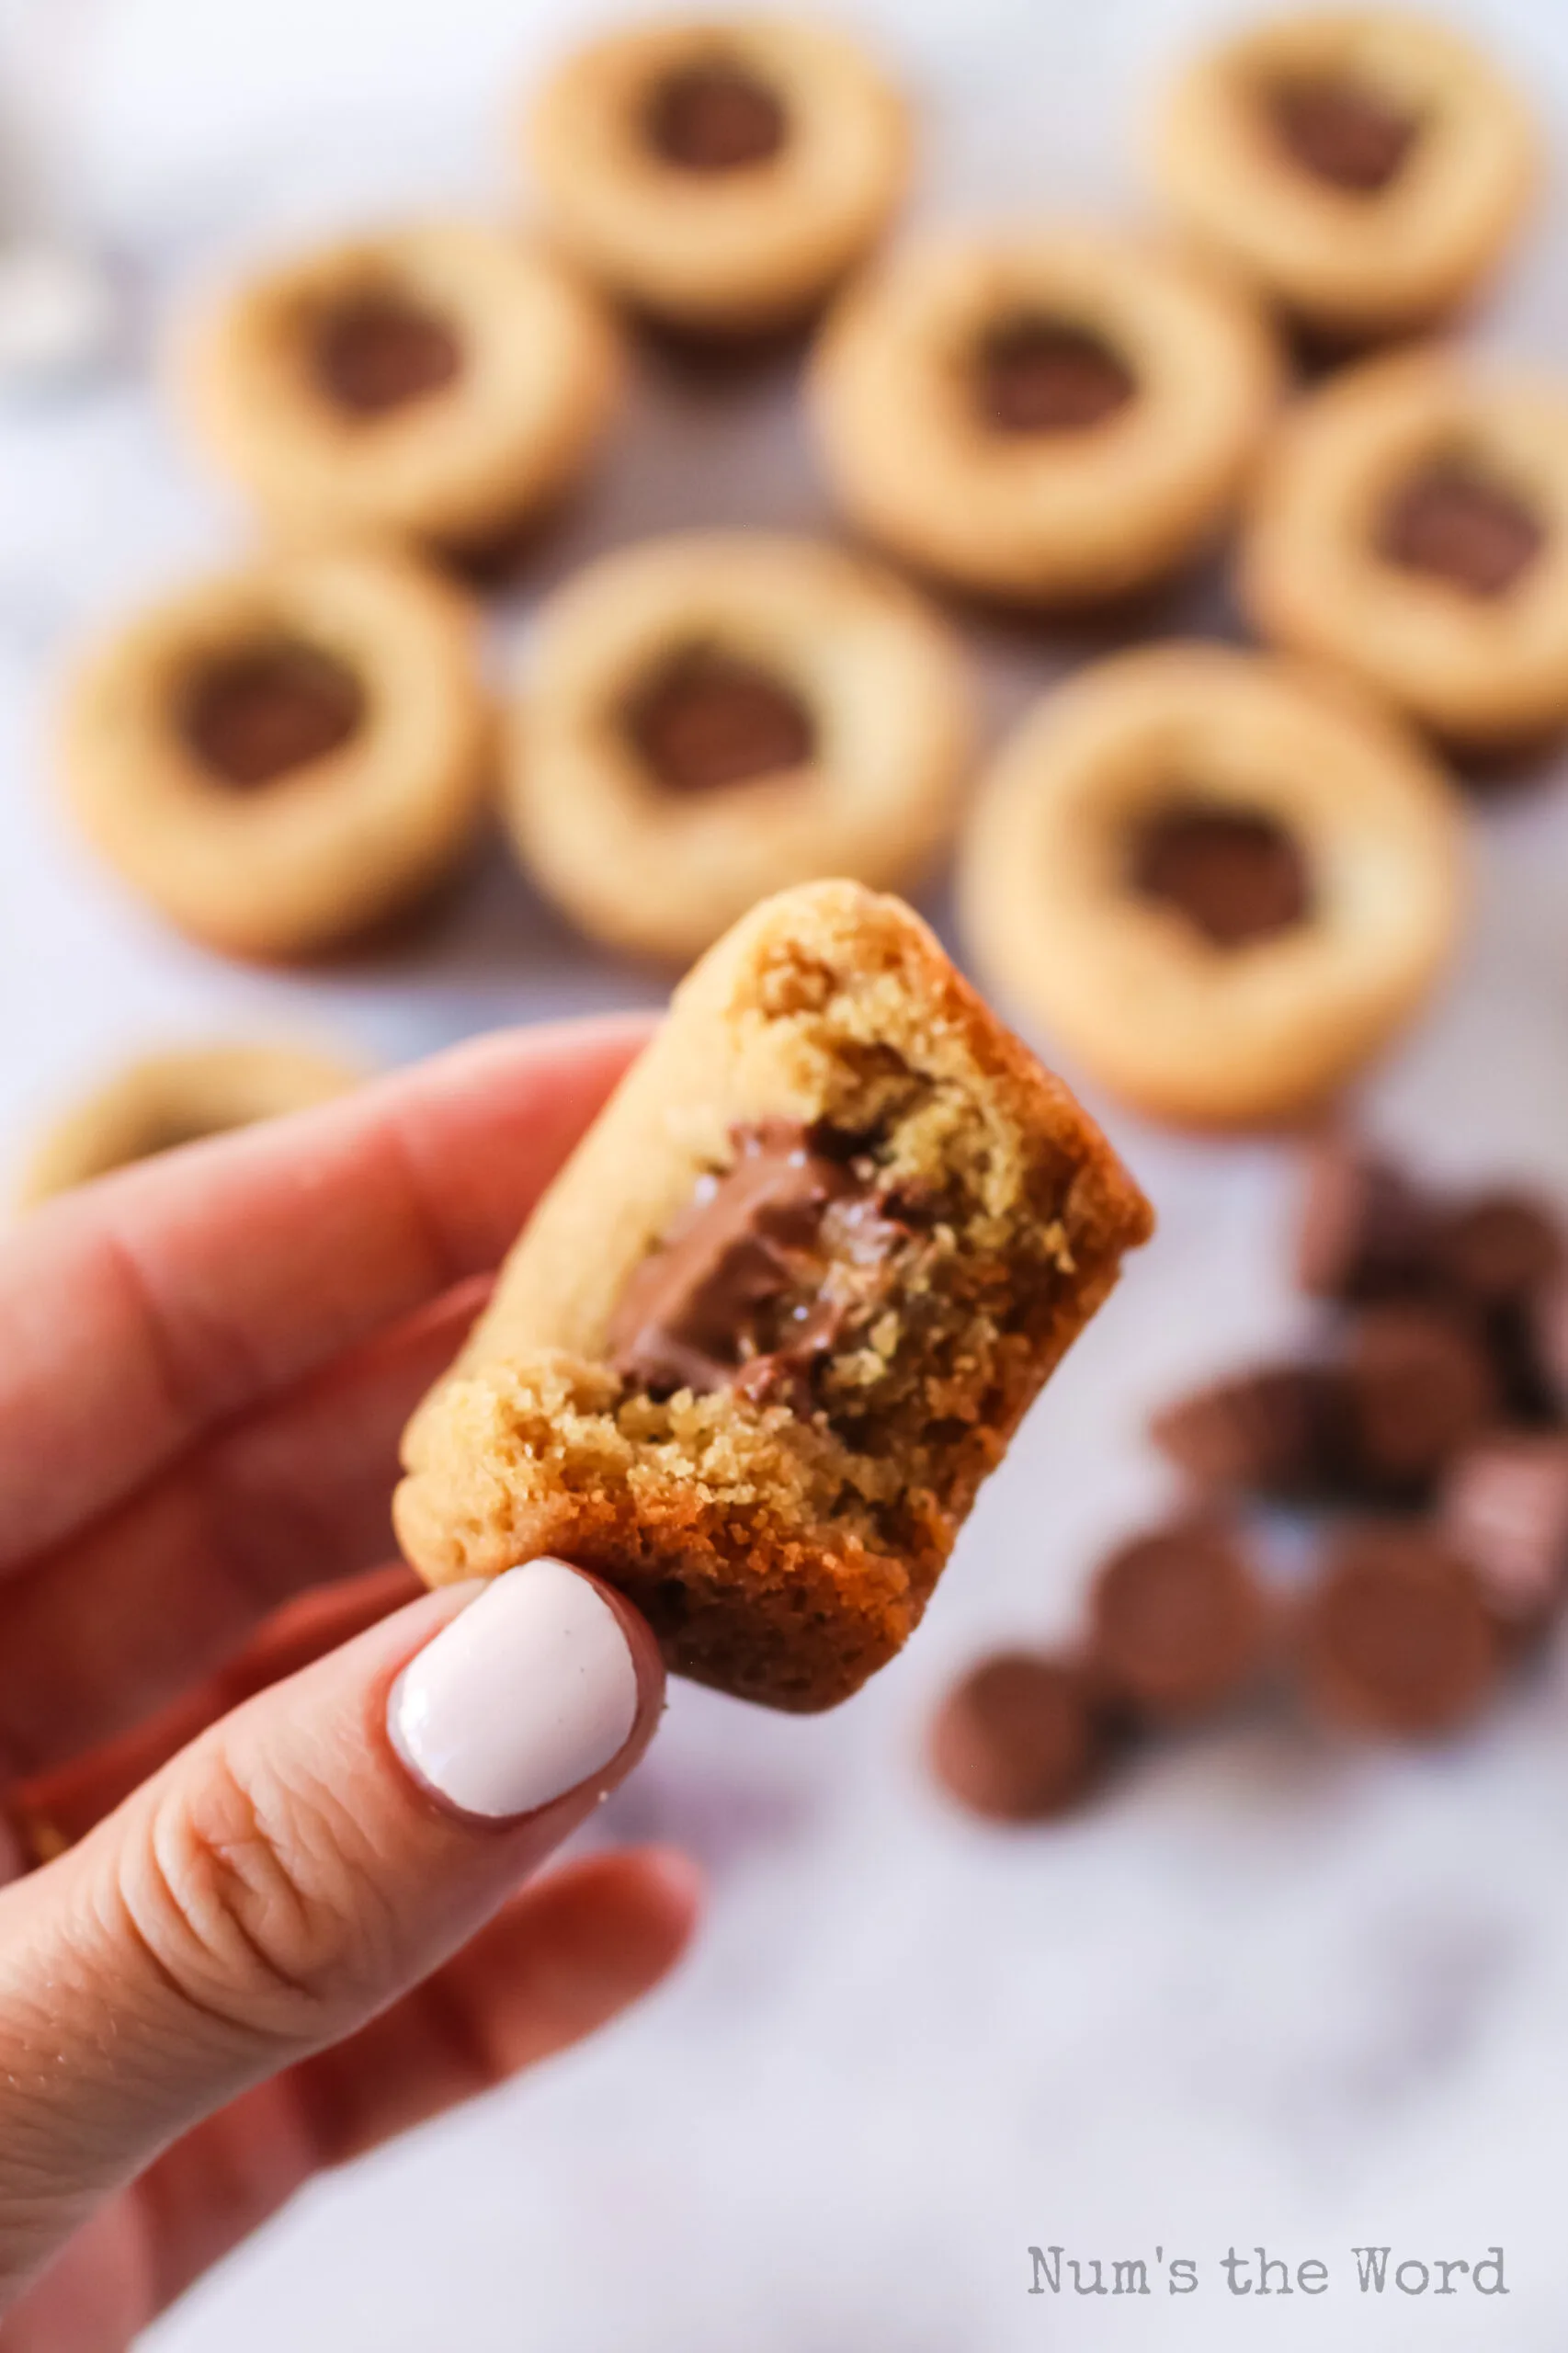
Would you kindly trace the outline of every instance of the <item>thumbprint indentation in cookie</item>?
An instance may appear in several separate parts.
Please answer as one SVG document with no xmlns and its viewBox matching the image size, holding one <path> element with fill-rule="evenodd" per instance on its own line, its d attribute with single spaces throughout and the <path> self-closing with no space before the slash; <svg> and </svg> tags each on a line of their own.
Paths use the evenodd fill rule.
<svg viewBox="0 0 1568 2353">
<path fill-rule="evenodd" d="M 659 783 L 671 792 L 699 794 L 795 770 L 813 757 L 817 730 L 808 707 L 788 686 L 757 665 L 710 649 L 691 649 L 666 664 L 631 701 L 625 721 L 635 748 Z"/>
<path fill-rule="evenodd" d="M 310 360 L 320 389 L 336 407 L 357 417 L 377 417 L 426 398 L 449 386 L 460 374 L 463 358 L 460 339 L 446 322 L 398 292 L 371 290 L 324 310 L 313 324 Z"/>
<path fill-rule="evenodd" d="M 768 162 L 782 149 L 789 131 L 784 103 L 768 85 L 738 63 L 716 59 L 686 65 L 664 78 L 652 92 L 644 120 L 648 142 L 662 159 L 682 170 L 700 174 L 723 174 Z"/>
<path fill-rule="evenodd" d="M 209 774 L 224 784 L 243 788 L 267 785 L 330 756 L 352 740 L 364 720 L 365 698 L 359 683 L 346 666 L 313 646 L 292 641 L 281 641 L 240 651 L 209 664 L 187 682 L 177 719 L 186 744 Z"/>
<path fill-rule="evenodd" d="M 1304 920 L 1310 913 L 1311 889 L 1306 859 L 1289 833 L 1263 812 L 1197 801 L 1182 801 L 1163 807 L 1144 820 L 1132 842 L 1127 879 L 1137 895 L 1176 908 L 1210 944 L 1222 949 L 1238 948 L 1278 935 Z"/>
<path fill-rule="evenodd" d="M 1422 127 L 1418 116 L 1350 76 L 1328 74 L 1280 82 L 1265 93 L 1265 107 L 1273 133 L 1289 156 L 1312 177 L 1352 195 L 1377 195 L 1389 188 L 1403 169 Z"/>
<path fill-rule="evenodd" d="M 985 335 L 977 356 L 975 389 L 984 423 L 994 431 L 1009 435 L 1071 433 L 1089 429 L 1113 417 L 1132 401 L 1138 389 L 1132 371 L 1114 349 L 1096 334 L 1071 322 L 1027 316 L 1001 322 Z"/>
<path fill-rule="evenodd" d="M 1466 460 L 1446 460 L 1428 466 L 1402 486 L 1384 511 L 1377 536 L 1378 553 L 1394 565 L 1435 577 L 1481 600 L 1506 595 L 1531 567 L 1545 543 L 1546 533 L 1537 517 L 1514 493 Z"/>
</svg>

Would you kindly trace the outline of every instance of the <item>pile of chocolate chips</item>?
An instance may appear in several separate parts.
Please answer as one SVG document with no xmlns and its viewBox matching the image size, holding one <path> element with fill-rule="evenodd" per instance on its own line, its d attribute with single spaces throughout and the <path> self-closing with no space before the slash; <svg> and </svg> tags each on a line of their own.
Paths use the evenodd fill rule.
<svg viewBox="0 0 1568 2353">
<path fill-rule="evenodd" d="M 980 1663 L 948 1695 L 932 1731 L 933 1768 L 954 1797 L 990 1818 L 1027 1821 L 1061 1812 L 1091 1791 L 1133 1735 L 1214 1711 L 1270 1672 L 1326 1722 L 1387 1736 L 1445 1733 L 1475 1712 L 1550 1622 L 1568 1590 L 1568 1246 L 1557 1217 L 1537 1198 L 1510 1188 L 1451 1197 L 1425 1189 L 1388 1159 L 1339 1134 L 1313 1150 L 1300 1226 L 1297 1271 L 1301 1288 L 1325 1309 L 1316 1345 L 1296 1358 L 1255 1365 L 1177 1401 L 1153 1419 L 1153 1438 L 1195 1491 L 1183 1517 L 1116 1552 L 1096 1573 L 1082 1635 L 1061 1653 L 1009 1652 Z M 1303 1586 L 1283 1593 L 1263 1573 L 1249 1506 L 1290 1505 L 1313 1514 L 1314 1564 Z"/>
</svg>

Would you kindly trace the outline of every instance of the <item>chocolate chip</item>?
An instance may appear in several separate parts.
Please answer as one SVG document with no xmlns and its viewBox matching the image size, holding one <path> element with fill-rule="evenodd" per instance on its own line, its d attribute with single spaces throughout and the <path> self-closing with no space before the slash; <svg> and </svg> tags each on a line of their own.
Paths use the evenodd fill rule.
<svg viewBox="0 0 1568 2353">
<path fill-rule="evenodd" d="M 1131 369 L 1109 346 L 1086 329 L 1048 319 L 1025 318 L 999 324 L 984 337 L 976 358 L 976 392 L 983 419 L 993 431 L 1011 435 L 1069 433 L 1090 429 L 1120 412 L 1136 397 L 1137 382 Z"/>
<path fill-rule="evenodd" d="M 1267 92 L 1267 113 L 1276 135 L 1287 153 L 1312 176 L 1346 193 L 1371 195 L 1383 191 L 1401 172 L 1420 128 L 1418 119 L 1367 86 L 1346 77 L 1329 75 L 1286 81 Z"/>
<path fill-rule="evenodd" d="M 183 739 L 197 759 L 216 779 L 241 788 L 262 786 L 329 756 L 354 738 L 365 716 L 365 694 L 350 671 L 332 657 L 307 644 L 283 642 L 229 655 L 208 665 L 187 682 L 176 719 Z"/>
<path fill-rule="evenodd" d="M 326 311 L 316 320 L 311 348 L 312 366 L 321 389 L 336 406 L 356 415 L 375 416 L 423 399 L 447 387 L 460 374 L 463 348 L 449 325 L 400 295 L 390 292 L 369 292 Z"/>
<path fill-rule="evenodd" d="M 1540 1623 L 1560 1601 L 1568 1567 L 1568 1435 L 1501 1432 L 1488 1435 L 1456 1459 L 1445 1482 L 1441 1500 L 1442 1524 L 1452 1548 L 1471 1568 L 1493 1611 L 1503 1622 L 1522 1627 Z"/>
<path fill-rule="evenodd" d="M 1484 1346 L 1474 1331 L 1442 1310 L 1412 1302 L 1390 1304 L 1365 1310 L 1351 1329 L 1344 1362 L 1349 1455 L 1354 1477 L 1370 1492 L 1394 1496 L 1418 1495 L 1434 1481 L 1453 1454 L 1494 1419 L 1499 1405 L 1497 1381 Z"/>
<path fill-rule="evenodd" d="M 1311 892 L 1306 860 L 1289 834 L 1262 813 L 1195 802 L 1179 803 L 1159 810 L 1139 828 L 1131 844 L 1128 881 L 1136 894 L 1176 908 L 1210 944 L 1232 949 L 1276 936 L 1304 920 L 1310 912 Z"/>
<path fill-rule="evenodd" d="M 1306 1500 L 1330 1494 L 1342 1480 L 1345 1466 L 1344 1390 L 1341 1379 L 1325 1369 L 1309 1365 L 1283 1364 L 1260 1367 L 1193 1392 L 1156 1415 L 1150 1426 L 1154 1442 L 1177 1467 L 1203 1487 Z"/>
<path fill-rule="evenodd" d="M 1441 580 L 1481 600 L 1504 597 L 1532 565 L 1546 542 L 1546 533 L 1536 515 L 1506 488 L 1464 465 L 1447 460 L 1424 471 L 1400 489 L 1381 517 L 1375 542 L 1378 553 L 1392 564 Z"/>
<path fill-rule="evenodd" d="M 1543 1416 L 1568 1412 L 1568 1269 L 1555 1275 L 1525 1302 L 1516 1320 L 1522 1331 L 1524 1353 L 1535 1375 Z"/>
<path fill-rule="evenodd" d="M 773 90 L 741 65 L 713 59 L 685 67 L 663 80 L 653 91 L 645 114 L 645 136 L 657 155 L 678 168 L 699 174 L 722 174 L 769 161 L 784 147 L 789 119 L 783 103 Z"/>
<path fill-rule="evenodd" d="M 1477 1711 L 1497 1680 L 1501 1664 L 1500 1641 L 1473 1575 L 1434 1532 L 1414 1526 L 1348 1530 L 1335 1548 L 1302 1610 L 1298 1629 L 1300 1661 L 1310 1701 L 1325 1717 L 1365 1730 L 1408 1736 L 1447 1731 Z"/>
<path fill-rule="evenodd" d="M 1260 1661 L 1267 1629 L 1266 1597 L 1234 1534 L 1215 1523 L 1194 1521 L 1159 1530 L 1127 1544 L 1101 1563 L 1090 1591 L 1088 1652 L 1090 1664 L 1108 1692 L 1149 1717 L 1176 1720 L 1212 1708 L 1230 1697 L 1251 1677 Z"/>
<path fill-rule="evenodd" d="M 1358 1301 L 1394 1295 L 1422 1287 L 1427 1277 L 1434 1213 L 1425 1198 L 1394 1165 L 1339 1133 L 1321 1138 L 1310 1156 L 1297 1237 L 1297 1279 L 1310 1294 L 1336 1300 Z"/>
<path fill-rule="evenodd" d="M 1089 1680 L 1073 1661 L 1021 1652 L 1002 1652 L 981 1662 L 950 1688 L 933 1723 L 928 1749 L 934 1774 L 949 1794 L 971 1811 L 996 1821 L 1019 1822 L 1046 1818 L 1067 1809 L 1086 1793 L 1107 1756 L 1107 1730 Z"/>
<path fill-rule="evenodd" d="M 790 689 L 756 665 L 714 652 L 693 651 L 665 666 L 629 706 L 626 723 L 634 745 L 660 784 L 671 792 L 699 794 L 798 769 L 813 758 L 816 729 L 809 709 Z"/>
<path fill-rule="evenodd" d="M 1445 1213 L 1437 1223 L 1433 1256 L 1439 1279 L 1478 1308 L 1490 1309 L 1514 1304 L 1546 1284 L 1564 1264 L 1563 1233 L 1553 1211 L 1531 1194 L 1501 1188 L 1473 1196 Z"/>
</svg>

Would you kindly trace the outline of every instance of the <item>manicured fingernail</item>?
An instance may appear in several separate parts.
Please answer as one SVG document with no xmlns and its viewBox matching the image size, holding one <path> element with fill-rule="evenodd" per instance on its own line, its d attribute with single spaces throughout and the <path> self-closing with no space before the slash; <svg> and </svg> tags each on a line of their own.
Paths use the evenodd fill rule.
<svg viewBox="0 0 1568 2353">
<path fill-rule="evenodd" d="M 503 1574 L 412 1660 L 395 1684 L 389 1705 L 389 1732 L 396 1749 L 422 1782 L 461 1812 L 495 1820 L 526 1815 L 589 1781 L 611 1763 L 631 1735 L 640 1697 L 633 1658 L 619 1619 L 589 1579 L 561 1562 L 542 1557 Z"/>
</svg>

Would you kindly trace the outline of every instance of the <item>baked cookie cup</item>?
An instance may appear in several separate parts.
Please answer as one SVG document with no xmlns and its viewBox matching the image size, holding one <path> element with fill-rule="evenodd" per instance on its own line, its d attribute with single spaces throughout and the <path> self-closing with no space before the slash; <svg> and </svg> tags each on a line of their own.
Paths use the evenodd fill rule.
<svg viewBox="0 0 1568 2353">
<path fill-rule="evenodd" d="M 911 160 L 904 105 L 859 48 L 828 27 L 783 16 L 665 21 L 608 33 L 569 56 L 529 105 L 525 146 L 551 231 L 581 265 L 624 301 L 677 328 L 712 335 L 745 335 L 785 326 L 809 312 L 877 239 L 903 193 Z"/>
<path fill-rule="evenodd" d="M 792 537 L 705 532 L 651 541 L 603 557 L 547 603 L 506 736 L 504 812 L 522 859 L 545 890 L 589 933 L 615 946 L 665 960 L 689 960 L 761 897 L 825 874 L 846 874 L 881 888 L 923 879 L 950 837 L 974 733 L 971 698 L 957 644 L 941 621 L 901 582 L 827 545 Z"/>
<path fill-rule="evenodd" d="M 26 1209 L 101 1176 L 184 1145 L 330 1100 L 358 1084 L 366 1073 L 349 1061 L 300 1046 L 261 1043 L 229 1043 L 175 1049 L 136 1060 L 62 1114 L 40 1139 L 27 1163 L 18 1192 L 18 1207 Z"/>
<path fill-rule="evenodd" d="M 1319 1108 L 1396 1034 L 1426 1000 L 1454 947 L 1464 904 L 1463 823 L 1454 788 L 1403 728 L 1342 685 L 1273 658 L 1180 642 L 1129 652 L 1089 667 L 1038 706 L 1002 751 L 973 810 L 961 858 L 960 914 L 975 960 L 1002 992 L 1098 1081 L 1151 1116 L 1205 1128 L 1272 1124 Z"/>
<path fill-rule="evenodd" d="M 1358 339 L 1410 330 L 1452 311 L 1473 291 L 1502 256 L 1540 176 L 1537 130 L 1517 97 L 1469 42 L 1446 25 L 1399 9 L 1305 12 L 1252 27 L 1193 63 L 1171 89 L 1159 116 L 1153 162 L 1163 194 L 1187 230 L 1308 326 L 1332 337 Z"/>
<path fill-rule="evenodd" d="M 1432 350 L 1386 358 L 1341 373 L 1299 404 L 1286 423 L 1261 473 L 1242 544 L 1238 594 L 1252 622 L 1271 642 L 1342 666 L 1455 745 L 1492 751 L 1528 745 L 1568 724 L 1568 387 L 1487 369 L 1444 351 Z"/>
<path fill-rule="evenodd" d="M 752 910 L 677 990 L 670 1015 L 528 1224 L 463 1354 L 411 1421 L 393 1517 L 407 1556 L 432 1584 L 492 1574 L 548 1551 L 603 1574 L 645 1612 L 673 1670 L 773 1707 L 807 1712 L 837 1703 L 896 1653 L 916 1624 L 977 1491 L 1029 1403 L 1152 1225 L 1148 1207 L 1090 1120 L 984 1006 L 908 908 L 846 882 L 790 891 Z"/>
<path fill-rule="evenodd" d="M 489 798 L 494 732 L 480 674 L 476 616 L 470 601 L 444 579 L 395 553 L 344 550 L 298 552 L 190 586 L 120 627 L 84 658 L 66 691 L 62 725 L 64 784 L 70 804 L 89 842 L 131 887 L 190 936 L 233 955 L 282 961 L 306 958 L 367 931 L 435 889 L 468 851 Z"/>
<path fill-rule="evenodd" d="M 1131 238 L 1071 227 L 913 245 L 850 290 L 826 324 L 813 357 L 809 392 L 819 448 L 842 510 L 869 536 L 925 572 L 985 597 L 1044 605 L 1104 600 L 1159 581 L 1200 552 L 1233 508 L 1278 402 L 1281 380 L 1277 346 L 1253 301 L 1200 264 Z"/>
<path fill-rule="evenodd" d="M 415 539 L 457 554 L 481 553 L 517 534 L 561 498 L 585 471 L 618 406 L 623 370 L 618 330 L 598 300 L 565 266 L 516 232 L 474 223 L 436 221 L 350 238 L 285 261 L 243 283 L 198 320 L 181 355 L 184 403 L 199 439 L 277 532 L 315 540 L 368 532 Z"/>
</svg>

